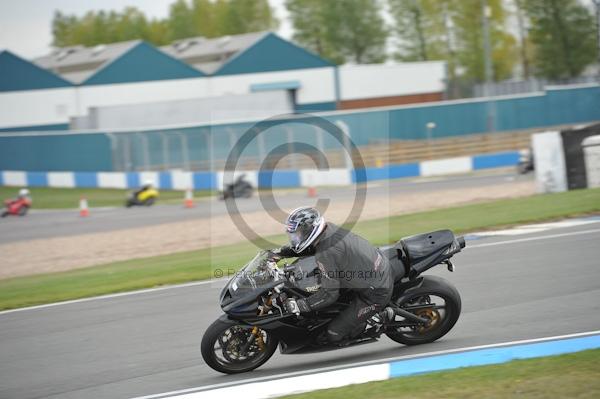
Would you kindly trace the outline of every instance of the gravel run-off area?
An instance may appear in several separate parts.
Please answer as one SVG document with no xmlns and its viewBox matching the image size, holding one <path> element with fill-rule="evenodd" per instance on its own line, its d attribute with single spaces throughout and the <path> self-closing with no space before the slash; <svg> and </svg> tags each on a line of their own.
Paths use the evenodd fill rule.
<svg viewBox="0 0 600 399">
<path fill-rule="evenodd" d="M 0 271 L 0 278 L 70 270 L 117 261 L 199 249 L 240 242 L 246 240 L 228 215 L 220 215 L 202 220 L 198 219 L 157 225 L 148 227 L 87 234 L 78 236 L 31 240 L 0 245 L 2 264 Z M 422 211 L 443 207 L 448 207 L 497 199 L 511 198 L 532 195 L 535 191 L 535 183 L 531 181 L 508 181 L 483 189 L 479 187 L 432 191 L 426 195 L 419 193 L 405 193 L 392 196 L 374 196 L 367 199 L 359 220 L 366 220 Z M 276 221 L 263 211 L 243 214 L 244 220 L 253 228 L 256 233 L 264 236 L 283 233 L 281 221 Z M 327 219 L 338 223 L 346 220 L 353 203 L 353 201 L 331 203 L 325 214 Z"/>
</svg>

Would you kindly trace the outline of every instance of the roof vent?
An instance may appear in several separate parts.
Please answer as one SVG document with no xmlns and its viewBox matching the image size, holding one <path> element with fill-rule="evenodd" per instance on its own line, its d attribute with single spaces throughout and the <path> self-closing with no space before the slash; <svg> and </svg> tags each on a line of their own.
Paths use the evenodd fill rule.
<svg viewBox="0 0 600 399">
<path fill-rule="evenodd" d="M 227 35 L 229 36 L 224 36 L 219 39 L 219 44 L 222 48 L 223 47 L 228 44 L 231 40 L 231 36 Z"/>
<path fill-rule="evenodd" d="M 182 41 L 174 43 L 175 50 L 178 52 L 182 52 L 184 51 L 192 45 L 191 41 Z"/>
<path fill-rule="evenodd" d="M 56 54 L 56 59 L 60 61 L 61 60 L 65 58 L 69 55 L 76 52 L 80 47 L 67 47 L 69 48 L 64 48 L 59 50 Z"/>
<path fill-rule="evenodd" d="M 205 41 L 207 39 L 204 37 L 196 37 L 196 38 L 185 40 L 177 41 L 173 43 L 173 46 L 177 52 L 181 52 L 185 51 L 192 46 L 195 45 L 199 44 Z"/>
<path fill-rule="evenodd" d="M 100 44 L 96 46 L 92 49 L 92 55 L 95 56 L 99 54 L 105 50 L 106 49 L 106 45 L 102 44 Z"/>
</svg>

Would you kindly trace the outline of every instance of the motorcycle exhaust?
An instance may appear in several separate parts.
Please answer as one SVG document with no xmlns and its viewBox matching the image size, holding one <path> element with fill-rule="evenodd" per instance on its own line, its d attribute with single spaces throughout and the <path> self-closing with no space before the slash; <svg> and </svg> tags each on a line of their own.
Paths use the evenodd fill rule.
<svg viewBox="0 0 600 399">
<path fill-rule="evenodd" d="M 429 323 L 429 319 L 423 318 L 398 307 L 394 307 L 388 306 L 383 311 L 387 320 L 393 321 L 395 316 L 400 316 L 413 321 L 427 325 Z"/>
</svg>

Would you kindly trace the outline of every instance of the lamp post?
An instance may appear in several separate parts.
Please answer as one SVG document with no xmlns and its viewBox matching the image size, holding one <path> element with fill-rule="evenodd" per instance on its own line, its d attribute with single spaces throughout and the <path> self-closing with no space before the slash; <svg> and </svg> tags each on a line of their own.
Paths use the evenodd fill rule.
<svg viewBox="0 0 600 399">
<path fill-rule="evenodd" d="M 593 0 L 594 6 L 595 4 L 597 24 L 597 34 L 598 60 L 598 71 L 597 69 L 598 79 L 600 83 L 600 0 Z"/>
<path fill-rule="evenodd" d="M 436 127 L 436 123 L 432 122 L 428 122 L 426 125 L 427 145 L 428 158 L 431 159 L 432 157 L 432 141 L 433 131 Z"/>
<path fill-rule="evenodd" d="M 436 124 L 433 122 L 429 122 L 426 124 L 427 132 L 427 138 L 428 142 L 431 142 L 432 138 L 432 133 L 434 128 L 435 129 L 436 128 Z"/>
<path fill-rule="evenodd" d="M 495 131 L 495 123 L 496 115 L 495 102 L 491 100 L 492 95 L 493 69 L 491 52 L 489 20 L 491 17 L 491 8 L 489 5 L 487 0 L 481 0 L 482 25 L 483 33 L 484 56 L 485 74 L 485 83 L 484 87 L 485 91 L 484 97 L 487 97 L 487 130 L 491 132 Z"/>
</svg>

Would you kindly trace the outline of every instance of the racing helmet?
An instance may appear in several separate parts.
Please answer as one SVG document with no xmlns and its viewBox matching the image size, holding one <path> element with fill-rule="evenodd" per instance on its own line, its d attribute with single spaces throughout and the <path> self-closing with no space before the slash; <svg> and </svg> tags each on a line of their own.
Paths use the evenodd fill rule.
<svg viewBox="0 0 600 399">
<path fill-rule="evenodd" d="M 146 187 L 152 187 L 154 186 L 154 182 L 153 179 L 145 179 L 143 183 L 143 186 Z"/>
<path fill-rule="evenodd" d="M 325 227 L 325 219 L 322 217 L 317 209 L 310 207 L 300 207 L 291 212 L 286 221 L 286 230 L 290 243 L 291 248 L 295 253 L 300 253 L 313 243 L 318 236 L 322 233 Z"/>
<path fill-rule="evenodd" d="M 27 188 L 23 188 L 19 190 L 18 196 L 21 197 L 25 197 L 30 195 L 30 193 L 28 189 Z"/>
</svg>

